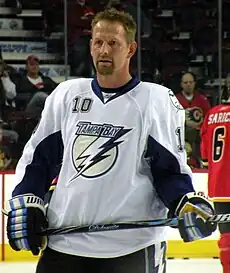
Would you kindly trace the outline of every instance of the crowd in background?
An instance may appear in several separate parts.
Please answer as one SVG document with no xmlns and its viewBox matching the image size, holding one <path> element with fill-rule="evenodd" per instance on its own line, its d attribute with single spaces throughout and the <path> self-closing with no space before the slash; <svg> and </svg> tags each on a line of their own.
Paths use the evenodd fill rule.
<svg viewBox="0 0 230 273">
<path fill-rule="evenodd" d="M 161 3 L 168 1 L 155 1 L 143 0 L 141 7 L 141 35 L 142 39 L 141 48 L 141 75 L 142 79 L 164 85 L 172 89 L 185 110 L 186 116 L 186 134 L 185 139 L 189 165 L 193 168 L 202 168 L 200 157 L 200 129 L 204 117 L 207 112 L 217 101 L 212 94 L 208 93 L 198 80 L 196 75 L 189 70 L 188 62 L 180 59 L 183 53 L 187 59 L 185 45 L 180 45 L 180 41 L 175 42 L 169 34 L 164 34 L 153 19 L 159 11 Z M 0 170 L 14 169 L 26 142 L 29 138 L 40 117 L 46 98 L 55 88 L 58 84 L 51 78 L 42 74 L 39 67 L 40 61 L 36 55 L 29 55 L 25 61 L 25 68 L 23 74 L 3 60 L 0 61 Z M 105 8 L 112 7 L 129 12 L 137 21 L 136 1 L 128 0 L 123 1 L 117 0 L 100 1 L 88 0 L 67 0 L 67 28 L 68 62 L 72 77 L 93 77 L 94 71 L 89 51 L 90 31 L 90 23 L 95 13 Z M 6 5 L 16 9 L 18 14 L 25 8 L 39 6 L 42 10 L 42 28 L 44 37 L 48 37 L 54 32 L 63 31 L 64 13 L 64 5 L 62 0 L 38 1 L 14 0 L 6 0 Z M 230 86 L 230 76 L 226 74 L 226 79 L 221 98 L 224 102 L 228 97 Z M 137 56 L 135 56 L 130 67 L 133 74 L 137 74 Z M 64 54 L 64 44 L 62 39 L 57 45 L 60 53 Z M 174 62 L 170 63 L 170 56 L 179 51 L 180 55 L 175 55 Z M 190 1 L 186 0 L 182 3 L 189 2 L 209 2 L 210 7 L 214 1 Z M 200 45 L 194 47 L 195 52 L 199 49 Z M 159 58 L 159 52 L 165 57 Z M 174 27 L 174 34 L 179 30 Z M 170 2 L 181 2 L 176 0 Z M 178 19 L 183 20 L 182 16 Z"/>
<path fill-rule="evenodd" d="M 25 72 L 21 73 L 15 70 L 12 66 L 8 65 L 2 60 L 0 62 L 0 91 L 1 98 L 0 113 L 0 130 L 2 130 L 2 134 L 0 138 L 0 160 L 0 169 L 2 170 L 15 168 L 15 166 L 25 144 L 29 138 L 40 117 L 47 96 L 54 90 L 57 85 L 52 79 L 42 74 L 39 68 L 39 59 L 33 55 L 29 55 L 25 62 Z M 10 158 L 10 164 L 8 161 Z"/>
</svg>

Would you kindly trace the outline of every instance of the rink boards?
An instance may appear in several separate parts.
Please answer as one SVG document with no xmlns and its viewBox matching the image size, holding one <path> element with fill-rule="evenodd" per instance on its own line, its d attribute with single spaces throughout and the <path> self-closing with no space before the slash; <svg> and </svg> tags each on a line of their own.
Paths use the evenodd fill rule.
<svg viewBox="0 0 230 273">
<path fill-rule="evenodd" d="M 216 232 L 211 236 L 206 239 L 191 243 L 183 243 L 176 229 L 169 228 L 168 235 L 169 235 L 167 256 L 170 258 L 201 258 L 218 257 L 217 241 L 220 233 Z M 6 218 L 1 215 L 0 220 L 0 260 L 36 260 L 30 253 L 24 251 L 16 252 L 11 250 L 7 242 L 5 231 L 5 226 Z M 15 186 L 14 177 L 14 172 L 0 172 L 0 204 L 2 208 L 4 201 L 10 198 L 12 190 Z M 193 178 L 195 191 L 201 191 L 207 194 L 207 175 L 206 171 L 199 170 L 194 172 L 193 171 L 194 180 Z"/>
</svg>

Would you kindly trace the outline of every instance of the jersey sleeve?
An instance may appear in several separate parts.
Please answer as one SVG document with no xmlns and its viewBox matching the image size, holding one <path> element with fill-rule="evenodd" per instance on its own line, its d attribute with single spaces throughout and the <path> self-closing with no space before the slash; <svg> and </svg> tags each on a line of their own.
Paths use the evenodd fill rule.
<svg viewBox="0 0 230 273">
<path fill-rule="evenodd" d="M 171 90 L 163 89 L 164 93 L 162 91 L 161 102 L 153 103 L 153 107 L 150 105 L 150 132 L 148 138 L 147 152 L 146 155 L 149 160 L 154 186 L 159 196 L 166 206 L 174 213 L 176 207 L 182 196 L 189 192 L 193 192 L 194 190 L 192 183 L 192 173 L 190 168 L 187 164 L 187 157 L 185 149 L 184 131 L 185 117 L 185 112 L 184 110 Z"/>
<path fill-rule="evenodd" d="M 201 138 L 200 146 L 200 150 L 202 162 L 204 167 L 208 167 L 208 142 L 209 144 L 208 137 L 207 125 L 208 119 L 208 114 L 206 114 L 205 118 L 202 124 L 200 131 L 200 140 Z"/>
<path fill-rule="evenodd" d="M 43 199 L 45 194 L 48 190 L 53 178 L 56 176 L 59 171 L 63 155 L 63 144 L 61 130 L 61 123 L 63 116 L 62 111 L 63 105 L 62 101 L 63 95 L 59 90 L 63 92 L 61 83 L 46 100 L 39 124 L 33 133 L 26 145 L 25 145 L 23 153 L 17 165 L 15 177 L 17 185 L 13 191 L 12 196 L 29 193 L 33 193 Z"/>
</svg>

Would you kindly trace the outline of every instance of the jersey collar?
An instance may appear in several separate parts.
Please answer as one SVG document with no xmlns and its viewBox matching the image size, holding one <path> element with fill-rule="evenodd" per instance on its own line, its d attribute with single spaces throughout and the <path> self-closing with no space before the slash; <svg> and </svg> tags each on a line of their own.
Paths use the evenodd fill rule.
<svg viewBox="0 0 230 273">
<path fill-rule="evenodd" d="M 106 103 L 128 92 L 131 90 L 141 82 L 135 77 L 132 77 L 132 79 L 124 85 L 118 88 L 106 88 L 100 87 L 96 78 L 93 79 L 91 83 L 91 86 L 93 91 L 98 98 L 105 104 L 104 99 L 102 92 L 107 93 L 116 93 L 106 101 Z"/>
</svg>

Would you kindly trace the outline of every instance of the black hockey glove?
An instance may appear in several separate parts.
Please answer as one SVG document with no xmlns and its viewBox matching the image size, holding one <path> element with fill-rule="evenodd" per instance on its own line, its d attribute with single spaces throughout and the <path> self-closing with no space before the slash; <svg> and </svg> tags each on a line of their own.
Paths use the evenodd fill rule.
<svg viewBox="0 0 230 273">
<path fill-rule="evenodd" d="M 206 221 L 207 215 L 214 215 L 214 210 L 210 202 L 204 197 L 194 192 L 187 194 L 182 198 L 177 207 L 175 213 L 179 218 L 179 231 L 182 238 L 184 242 L 189 242 L 201 239 L 211 235 L 216 229 L 217 225 Z"/>
<path fill-rule="evenodd" d="M 10 246 L 16 251 L 23 250 L 30 250 L 34 255 L 38 255 L 41 249 L 44 249 L 47 244 L 47 238 L 38 234 L 40 231 L 48 226 L 48 223 L 45 216 L 45 210 L 43 200 L 36 196 L 31 194 L 27 194 L 23 195 L 17 196 L 7 202 L 6 210 L 8 214 L 7 229 L 7 234 Z"/>
</svg>

